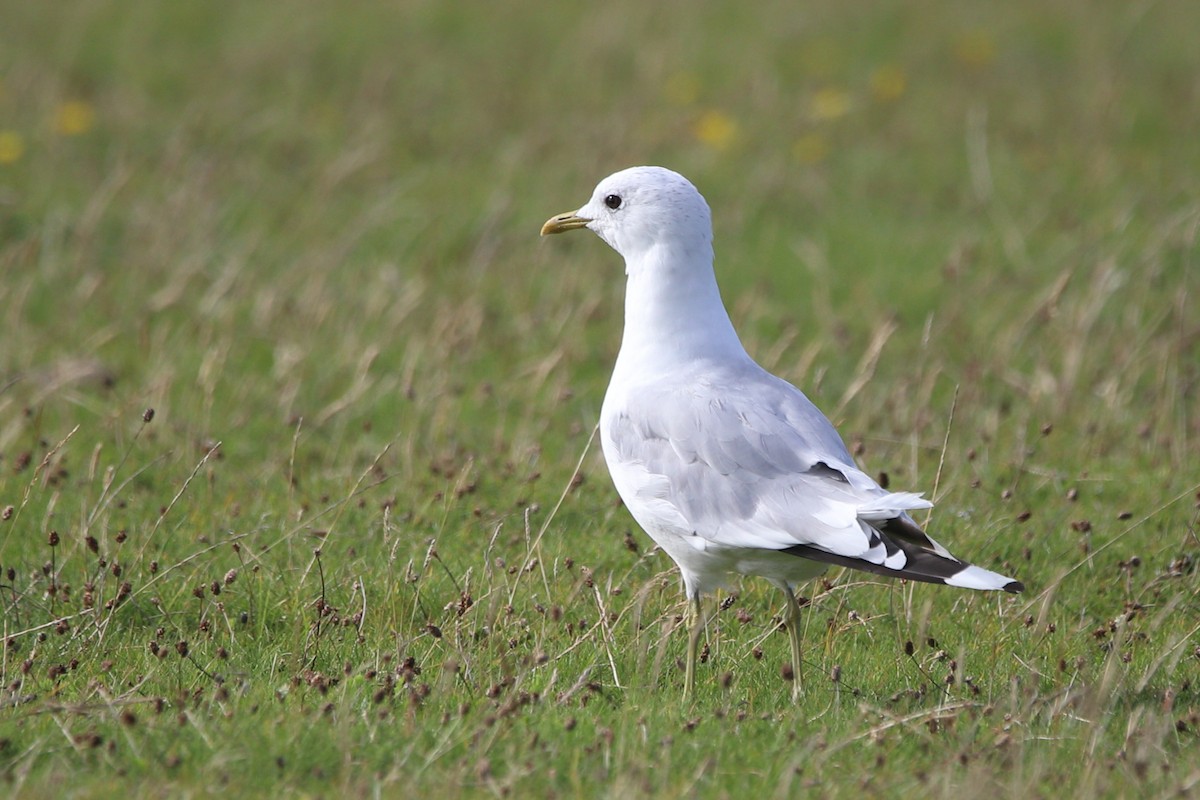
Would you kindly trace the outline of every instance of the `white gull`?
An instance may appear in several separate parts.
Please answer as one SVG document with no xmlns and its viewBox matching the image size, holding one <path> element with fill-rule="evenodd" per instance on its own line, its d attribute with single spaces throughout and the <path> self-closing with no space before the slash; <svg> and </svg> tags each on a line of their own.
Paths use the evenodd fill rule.
<svg viewBox="0 0 1200 800">
<path fill-rule="evenodd" d="M 907 512 L 932 507 L 919 493 L 886 491 L 859 468 L 832 424 L 799 389 L 761 368 L 745 351 L 723 306 L 714 273 L 711 217 L 707 202 L 685 177 L 661 167 L 633 167 L 604 178 L 581 209 L 552 217 L 541 229 L 542 236 L 587 227 L 625 258 L 627 280 L 624 336 L 599 419 L 602 448 L 614 484 L 633 517 L 679 567 L 690 604 L 690 634 L 686 665 L 685 694 L 694 689 L 696 652 L 702 626 L 700 598 L 735 574 L 765 577 L 785 593 L 796 693 L 800 690 L 800 639 L 795 588 L 835 564 L 887 576 L 980 590 L 1022 591 L 1022 583 L 957 559 L 920 529 Z"/>
</svg>

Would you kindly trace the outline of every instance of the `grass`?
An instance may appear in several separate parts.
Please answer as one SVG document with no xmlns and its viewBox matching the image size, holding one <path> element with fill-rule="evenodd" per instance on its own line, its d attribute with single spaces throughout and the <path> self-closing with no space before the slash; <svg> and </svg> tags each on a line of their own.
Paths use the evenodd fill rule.
<svg viewBox="0 0 1200 800">
<path fill-rule="evenodd" d="M 0 607 L 0 780 L 9 796 L 594 796 L 963 796 L 1171 796 L 1196 792 L 1199 720 L 1200 325 L 1196 312 L 1200 217 L 1200 88 L 1193 51 L 1200 10 L 1186 2 L 818 5 L 548 4 L 518 2 L 488 11 L 446 4 L 162 3 L 0 3 Z M 622 290 L 618 258 L 590 236 L 538 241 L 542 220 L 582 203 L 599 177 L 634 163 L 665 163 L 694 178 L 715 209 L 719 280 L 748 349 L 831 414 L 870 472 L 886 472 L 893 487 L 937 491 L 930 531 L 968 558 L 1024 580 L 1028 590 L 1015 599 L 893 583 L 834 569 L 808 591 L 804 698 L 792 705 L 775 593 L 751 580 L 718 597 L 694 703 L 681 703 L 684 610 L 676 574 L 618 504 L 591 436 L 619 338 Z"/>
</svg>

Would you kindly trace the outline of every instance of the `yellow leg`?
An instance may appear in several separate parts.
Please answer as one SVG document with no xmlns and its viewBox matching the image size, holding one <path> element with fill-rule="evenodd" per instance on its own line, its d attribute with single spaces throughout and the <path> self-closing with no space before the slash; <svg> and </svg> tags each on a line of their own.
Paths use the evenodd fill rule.
<svg viewBox="0 0 1200 800">
<path fill-rule="evenodd" d="M 789 636 L 791 648 L 793 679 L 793 700 L 797 700 L 803 695 L 801 660 L 800 607 L 790 586 L 785 585 L 783 589 L 787 600 L 787 613 L 786 624 Z"/>
<path fill-rule="evenodd" d="M 689 624 L 689 638 L 686 662 L 684 696 L 689 699 L 694 694 L 696 661 L 699 641 L 703 630 L 703 619 L 700 595 L 696 593 L 691 599 L 688 616 Z"/>
</svg>

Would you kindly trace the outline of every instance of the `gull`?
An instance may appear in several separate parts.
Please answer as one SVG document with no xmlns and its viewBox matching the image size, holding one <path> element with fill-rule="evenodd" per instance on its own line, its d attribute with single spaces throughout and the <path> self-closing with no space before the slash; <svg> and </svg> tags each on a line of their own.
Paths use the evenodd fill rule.
<svg viewBox="0 0 1200 800">
<path fill-rule="evenodd" d="M 625 324 L 620 349 L 600 414 L 602 452 L 615 487 L 634 519 L 679 568 L 690 610 L 684 694 L 694 693 L 697 648 L 703 626 L 701 595 L 722 586 L 734 575 L 763 577 L 784 592 L 792 659 L 794 697 L 801 695 L 798 585 L 821 574 L 830 565 L 849 567 L 880 575 L 978 590 L 1022 591 L 1019 581 L 959 560 L 922 530 L 907 512 L 933 507 L 918 492 L 889 492 L 860 469 L 832 424 L 798 388 L 764 370 L 745 352 L 724 306 L 715 277 L 710 209 L 699 191 L 683 176 L 662 167 L 632 167 L 602 179 L 581 209 L 552 217 L 541 227 L 542 236 L 589 228 L 625 259 Z"/>
</svg>

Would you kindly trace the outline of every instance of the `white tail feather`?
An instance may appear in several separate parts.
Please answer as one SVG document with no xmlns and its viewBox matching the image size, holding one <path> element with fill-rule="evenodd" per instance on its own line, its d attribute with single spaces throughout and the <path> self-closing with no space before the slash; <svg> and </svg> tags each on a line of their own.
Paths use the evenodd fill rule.
<svg viewBox="0 0 1200 800">
<path fill-rule="evenodd" d="M 924 498 L 920 493 L 908 492 L 896 492 L 881 496 L 859 506 L 856 510 L 858 518 L 867 521 L 881 521 L 895 518 L 905 511 L 928 509 L 933 507 L 932 503 Z"/>
<path fill-rule="evenodd" d="M 1015 583 L 1012 579 L 991 571 L 971 565 L 943 581 L 948 585 L 963 588 L 982 590 L 1004 590 L 1010 584 Z"/>
</svg>

